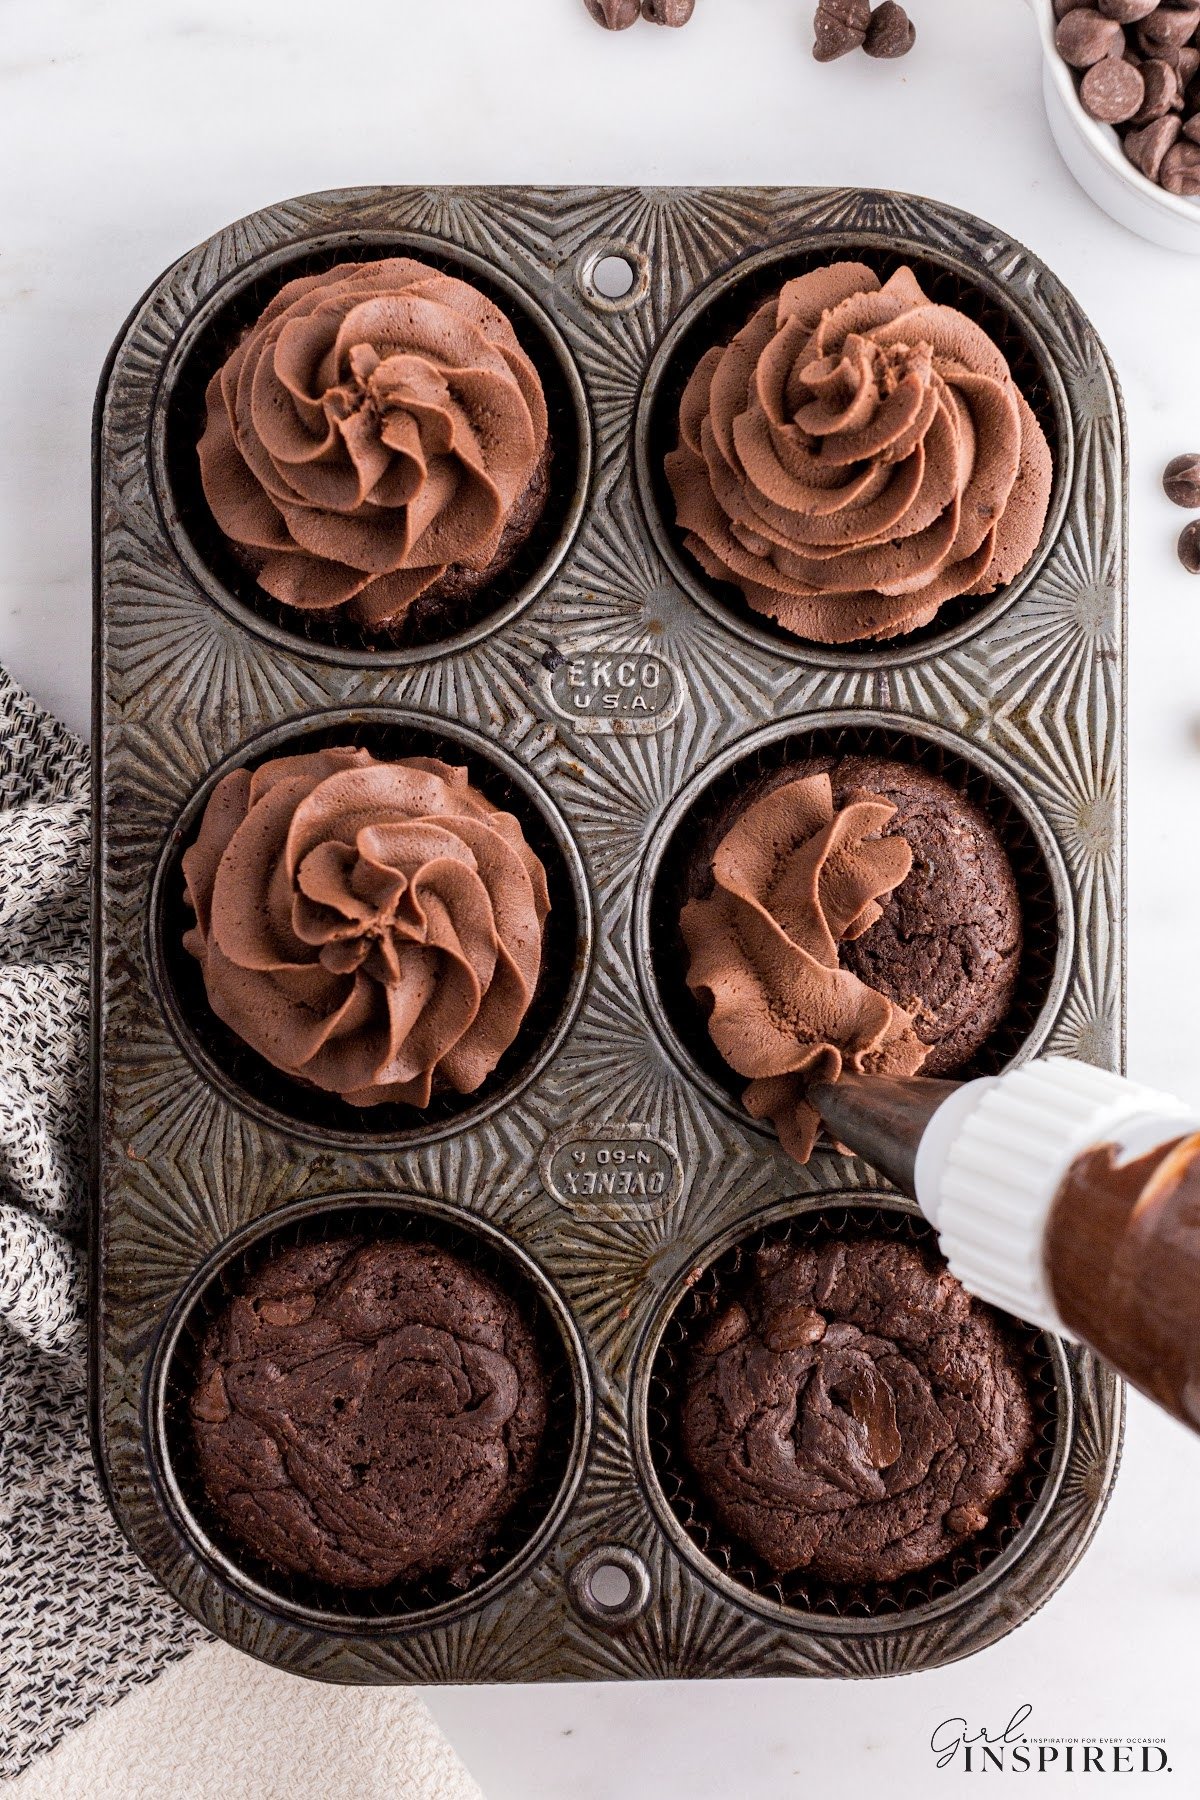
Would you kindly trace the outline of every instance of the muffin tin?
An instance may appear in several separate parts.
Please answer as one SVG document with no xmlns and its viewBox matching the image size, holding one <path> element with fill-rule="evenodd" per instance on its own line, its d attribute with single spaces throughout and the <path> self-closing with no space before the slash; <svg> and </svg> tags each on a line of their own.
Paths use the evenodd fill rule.
<svg viewBox="0 0 1200 1800">
<path fill-rule="evenodd" d="M 1017 1010 L 979 1067 L 1051 1049 L 1117 1068 L 1123 1039 L 1124 434 L 1118 390 L 1104 350 L 1071 297 L 1039 260 L 987 224 L 929 201 L 889 193 L 786 189 L 456 189 L 363 189 L 300 199 L 251 215 L 178 261 L 139 304 L 113 350 L 97 399 L 94 1030 L 97 1131 L 92 1248 L 92 1409 L 96 1456 L 116 1516 L 145 1563 L 208 1628 L 262 1659 L 327 1681 L 439 1682 L 761 1675 L 871 1676 L 930 1667 L 983 1648 L 1031 1614 L 1066 1576 L 1094 1532 L 1116 1473 L 1123 1415 L 1120 1383 L 1088 1352 L 1036 1334 L 1027 1346 L 1043 1431 L 1029 1480 L 979 1553 L 900 1593 L 842 1596 L 772 1585 L 706 1531 L 671 1452 L 672 1371 L 694 1298 L 763 1233 L 842 1229 L 920 1232 L 911 1207 L 860 1163 L 822 1148 L 802 1170 L 745 1114 L 688 1001 L 670 934 L 679 844 L 728 783 L 800 750 L 881 749 L 935 766 L 986 806 L 1009 846 L 1021 882 L 1028 946 Z M 834 649 L 791 640 L 700 573 L 677 538 L 658 474 L 678 389 L 700 351 L 786 276 L 844 255 L 887 271 L 909 260 L 934 295 L 967 309 L 1000 340 L 1050 436 L 1057 474 L 1043 545 L 1020 579 L 997 597 L 950 608 L 911 639 Z M 518 815 L 551 873 L 550 979 L 510 1053 L 476 1096 L 362 1118 L 277 1076 L 219 1028 L 179 939 L 184 917 L 178 861 L 220 774 L 303 742 L 358 741 L 387 754 L 444 753 Z M 543 1476 L 474 1583 L 357 1595 L 318 1590 L 253 1563 L 208 1520 L 180 1419 L 197 1335 L 237 1271 L 276 1246 L 345 1225 L 445 1242 L 507 1280 L 537 1316 L 553 1373 L 553 1423 Z M 405 251 L 487 286 L 513 318 L 551 393 L 555 501 L 514 568 L 461 614 L 375 645 L 264 606 L 212 534 L 189 460 L 204 382 L 246 321 L 293 273 Z M 609 255 L 631 265 L 629 293 L 608 299 L 593 277 Z"/>
</svg>

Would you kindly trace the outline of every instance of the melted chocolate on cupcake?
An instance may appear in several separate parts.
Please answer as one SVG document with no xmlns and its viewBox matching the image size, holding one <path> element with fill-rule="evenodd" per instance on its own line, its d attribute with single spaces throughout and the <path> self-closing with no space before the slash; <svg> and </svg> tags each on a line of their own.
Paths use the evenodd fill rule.
<svg viewBox="0 0 1200 1800">
<path fill-rule="evenodd" d="M 503 313 L 475 287 L 409 257 L 343 265 L 286 284 L 207 386 L 207 425 L 199 445 L 202 484 L 214 518 L 266 593 L 289 607 L 327 616 L 342 611 L 368 632 L 394 628 L 414 603 L 468 599 L 510 561 L 535 526 L 548 494 L 547 408 L 539 376 Z"/>
<path fill-rule="evenodd" d="M 979 808 L 945 781 L 913 765 L 866 757 L 808 759 L 765 777 L 719 818 L 694 857 L 680 926 L 689 958 L 688 984 L 708 1009 L 709 1034 L 729 1065 L 750 1080 L 742 1098 L 752 1116 L 773 1120 L 785 1151 L 803 1163 L 810 1154 L 820 1121 L 804 1096 L 810 1082 L 836 1080 L 844 1067 L 881 1075 L 952 1074 L 971 1058 L 1004 1019 L 1016 984 L 1022 943 L 1020 903 L 1011 866 L 994 830 Z"/>
<path fill-rule="evenodd" d="M 687 546 L 710 577 L 738 585 L 750 606 L 803 639 L 838 643 L 903 634 L 930 623 L 943 603 L 960 595 L 988 595 L 1018 576 L 1037 549 L 1048 507 L 1053 469 L 1048 445 L 1001 352 L 983 330 L 958 310 L 928 301 L 911 269 L 901 268 L 883 285 L 865 265 L 845 261 L 794 279 L 761 307 L 731 342 L 704 354 L 680 402 L 680 442 L 665 462 Z"/>
<path fill-rule="evenodd" d="M 1026 1461 L 1033 1446 L 1032 1410 L 1019 1362 L 999 1321 L 946 1271 L 934 1269 L 909 1245 L 869 1239 L 804 1250 L 776 1244 L 758 1253 L 752 1284 L 710 1322 L 691 1360 L 682 1415 L 683 1451 L 723 1525 L 780 1574 L 802 1569 L 830 1582 L 860 1585 L 891 1582 L 931 1566 L 987 1527 L 991 1509 Z"/>
<path fill-rule="evenodd" d="M 365 1246 L 346 1239 L 283 1251 L 244 1285 L 206 1335 L 190 1407 L 198 1470 L 210 1503 L 226 1528 L 257 1555 L 276 1567 L 341 1586 L 366 1589 L 438 1569 L 468 1581 L 533 1474 L 546 1423 L 546 1377 L 531 1330 L 514 1302 L 483 1275 L 439 1248 L 393 1242 Z"/>
<path fill-rule="evenodd" d="M 183 944 L 200 961 L 209 1002 L 218 1017 L 273 1066 L 360 1107 L 396 1101 L 424 1108 L 435 1091 L 474 1092 L 514 1040 L 535 993 L 541 967 L 542 927 L 550 909 L 545 872 L 514 817 L 499 810 L 470 784 L 466 771 L 426 757 L 383 763 L 362 749 L 332 748 L 233 771 L 218 784 L 208 803 L 196 841 L 183 856 L 186 896 L 197 917 Z"/>
</svg>

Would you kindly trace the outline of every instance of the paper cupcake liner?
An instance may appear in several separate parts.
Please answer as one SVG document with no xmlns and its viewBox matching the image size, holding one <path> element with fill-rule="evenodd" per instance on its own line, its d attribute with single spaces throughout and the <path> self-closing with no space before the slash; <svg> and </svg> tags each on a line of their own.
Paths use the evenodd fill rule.
<svg viewBox="0 0 1200 1800">
<path fill-rule="evenodd" d="M 669 1507 L 693 1545 L 728 1578 L 756 1596 L 799 1611 L 852 1619 L 902 1613 L 952 1593 L 987 1569 L 1013 1541 L 1032 1512 L 1050 1471 L 1058 1425 L 1058 1391 L 1044 1334 L 993 1313 L 1020 1360 L 1033 1413 L 1034 1446 L 1023 1468 L 991 1509 L 988 1526 L 945 1559 L 892 1583 L 839 1584 L 800 1570 L 781 1576 L 731 1533 L 714 1511 L 686 1458 L 680 1437 L 681 1405 L 694 1339 L 720 1306 L 737 1297 L 745 1285 L 754 1256 L 761 1247 L 783 1243 L 809 1249 L 835 1239 L 855 1241 L 884 1237 L 912 1245 L 941 1267 L 934 1231 L 918 1216 L 859 1204 L 809 1211 L 747 1235 L 707 1268 L 672 1314 L 653 1361 L 647 1396 L 649 1444 L 656 1475 Z"/>
<path fill-rule="evenodd" d="M 749 606 L 737 584 L 715 580 L 692 556 L 677 525 L 675 502 L 665 475 L 665 458 L 678 442 L 679 405 L 685 388 L 700 359 L 710 348 L 725 346 L 765 301 L 777 294 L 787 281 L 837 261 L 856 261 L 870 267 L 883 283 L 902 266 L 911 268 L 930 300 L 960 310 L 984 330 L 1005 357 L 1013 377 L 1046 435 L 1054 463 L 1054 485 L 1042 542 L 1055 529 L 1069 428 L 1037 347 L 1020 315 L 985 287 L 955 269 L 910 249 L 886 250 L 872 242 L 832 235 L 819 237 L 811 248 L 782 253 L 777 259 L 756 267 L 705 305 L 701 296 L 694 321 L 678 342 L 654 394 L 649 429 L 648 456 L 651 491 L 649 498 L 678 554 L 700 584 L 739 618 L 794 649 L 807 642 Z M 851 663 L 859 655 L 932 644 L 994 603 L 1002 589 L 988 596 L 961 596 L 944 603 L 931 623 L 905 634 L 836 645 L 837 654 Z"/>
<path fill-rule="evenodd" d="M 661 859 L 651 900 L 650 937 L 653 971 L 665 1013 L 678 1039 L 702 1070 L 733 1097 L 739 1099 L 747 1083 L 724 1061 L 708 1033 L 704 1008 L 687 984 L 688 955 L 679 924 L 694 856 L 733 802 L 761 778 L 789 764 L 817 756 L 872 756 L 910 764 L 939 776 L 979 806 L 996 833 L 1012 865 L 1021 906 L 1023 945 L 1013 999 L 1004 1020 L 971 1058 L 946 1076 L 964 1080 L 997 1073 L 1017 1054 L 1033 1032 L 1054 979 L 1059 941 L 1058 914 L 1053 881 L 1031 823 L 1003 790 L 967 758 L 930 739 L 870 722 L 865 723 L 796 731 L 757 748 L 707 785 L 674 831 Z"/>
<path fill-rule="evenodd" d="M 359 1203 L 333 1207 L 263 1234 L 233 1256 L 223 1253 L 217 1269 L 189 1308 L 165 1374 L 161 1449 L 190 1519 L 182 1521 L 190 1536 L 199 1528 L 201 1553 L 217 1560 L 235 1581 L 239 1576 L 286 1607 L 320 1615 L 332 1625 L 401 1618 L 463 1601 L 522 1553 L 546 1523 L 571 1469 L 577 1407 L 573 1372 L 561 1336 L 532 1279 L 484 1237 L 441 1216 Z M 436 1245 L 485 1275 L 515 1301 L 533 1331 L 547 1377 L 547 1420 L 537 1469 L 509 1512 L 498 1524 L 491 1542 L 469 1579 L 455 1582 L 449 1572 L 436 1571 L 369 1589 L 341 1587 L 281 1569 L 257 1555 L 228 1529 L 209 1500 L 196 1462 L 189 1408 L 206 1333 L 251 1274 L 284 1249 L 340 1237 Z"/>
<path fill-rule="evenodd" d="M 557 553 L 570 528 L 588 430 L 555 348 L 540 325 L 531 300 L 521 305 L 510 286 L 491 280 L 486 267 L 448 245 L 391 239 L 380 241 L 353 234 L 313 246 L 240 281 L 196 337 L 174 379 L 166 410 L 165 473 L 169 492 L 165 498 L 198 557 L 217 584 L 243 606 L 306 644 L 355 651 L 420 649 L 466 632 L 520 597 Z M 291 280 L 321 272 L 343 262 L 366 262 L 407 254 L 481 289 L 504 313 L 541 378 L 549 415 L 547 497 L 541 515 L 508 557 L 492 562 L 477 590 L 463 597 L 417 601 L 397 624 L 372 631 L 350 619 L 342 608 L 322 613 L 282 605 L 258 585 L 249 553 L 229 540 L 213 519 L 203 489 L 196 450 L 206 422 L 206 386 L 271 300 Z"/>
<path fill-rule="evenodd" d="M 502 769 L 459 739 L 414 725 L 373 722 L 302 730 L 261 756 L 246 759 L 247 768 L 274 757 L 336 746 L 362 747 L 383 760 L 425 755 L 467 768 L 471 783 L 498 807 L 515 815 L 529 844 L 545 866 L 551 909 L 545 924 L 538 984 L 517 1036 L 481 1085 L 470 1094 L 436 1090 L 425 1109 L 393 1102 L 359 1108 L 326 1091 L 274 1068 L 216 1016 L 209 1004 L 200 963 L 183 946 L 183 936 L 195 920 L 186 900 L 181 858 L 199 830 L 203 807 L 198 808 L 189 828 L 170 846 L 159 886 L 158 961 L 178 1015 L 206 1057 L 236 1089 L 258 1103 L 309 1128 L 374 1140 L 423 1134 L 468 1117 L 511 1087 L 552 1036 L 569 1004 L 577 970 L 579 917 L 562 837 L 550 819 Z"/>
</svg>

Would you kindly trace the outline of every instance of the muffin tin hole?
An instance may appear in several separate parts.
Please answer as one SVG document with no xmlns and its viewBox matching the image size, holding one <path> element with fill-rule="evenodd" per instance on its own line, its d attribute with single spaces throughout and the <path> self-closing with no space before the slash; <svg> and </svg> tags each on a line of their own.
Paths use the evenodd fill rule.
<svg viewBox="0 0 1200 1800">
<path fill-rule="evenodd" d="M 884 1618 L 945 1600 L 996 1567 L 1043 1514 L 1058 1467 L 1063 1424 L 1059 1398 L 1061 1375 L 1052 1341 L 1038 1330 L 1004 1319 L 1008 1339 L 1019 1358 L 1033 1410 L 1034 1445 L 1026 1466 L 993 1507 L 988 1526 L 953 1554 L 927 1569 L 895 1582 L 846 1587 L 799 1571 L 781 1575 L 730 1534 L 709 1503 L 683 1452 L 680 1431 L 681 1396 L 693 1343 L 720 1303 L 737 1297 L 746 1284 L 756 1252 L 770 1243 L 817 1249 L 828 1242 L 887 1237 L 911 1245 L 940 1265 L 935 1232 L 904 1202 L 830 1203 L 822 1198 L 748 1232 L 720 1251 L 680 1293 L 651 1352 L 645 1390 L 646 1444 L 658 1502 L 685 1543 L 711 1569 L 743 1593 L 775 1607 L 846 1621 Z"/>
<path fill-rule="evenodd" d="M 602 1544 L 587 1553 L 573 1566 L 569 1579 L 569 1591 L 573 1606 L 586 1618 L 606 1629 L 616 1629 L 634 1622 L 646 1608 L 651 1594 L 651 1577 L 641 1556 L 623 1546 Z"/>
<path fill-rule="evenodd" d="M 561 334 L 534 297 L 493 265 L 456 246 L 417 234 L 347 234 L 306 242 L 254 261 L 218 288 L 188 324 L 165 371 L 154 422 L 152 468 L 161 515 L 179 553 L 213 599 L 239 620 L 284 645 L 302 645 L 339 662 L 399 661 L 467 646 L 512 617 L 541 590 L 564 558 L 582 517 L 590 473 L 591 431 L 585 392 Z M 263 590 L 212 518 L 201 484 L 196 447 L 204 429 L 206 385 L 264 309 L 287 282 L 348 262 L 371 261 L 409 255 L 480 288 L 505 314 L 542 380 L 548 408 L 551 451 L 546 508 L 511 561 L 477 594 L 442 601 L 417 599 L 398 623 L 382 634 L 368 634 L 341 614 L 323 617 L 280 604 Z"/>
<path fill-rule="evenodd" d="M 513 1099 L 549 1059 L 569 1028 L 583 992 L 591 940 L 590 904 L 582 864 L 566 826 L 553 804 L 506 752 L 451 722 L 380 707 L 322 716 L 268 732 L 223 764 L 191 801 L 167 840 L 155 878 L 151 906 L 151 960 L 161 1001 L 179 1040 L 205 1076 L 238 1106 L 289 1134 L 348 1147 L 365 1144 L 375 1149 L 438 1137 L 473 1124 Z M 206 803 L 217 782 L 234 767 L 254 768 L 271 758 L 335 746 L 363 747 L 384 761 L 424 755 L 467 768 L 471 783 L 496 805 L 517 817 L 527 841 L 546 868 L 551 907 L 544 929 L 540 978 L 517 1037 L 474 1093 L 436 1092 L 425 1109 L 393 1102 L 362 1108 L 277 1070 L 218 1019 L 209 1004 L 200 965 L 182 944 L 194 916 L 186 901 L 181 857 L 196 836 Z"/>
<path fill-rule="evenodd" d="M 276 1610 L 327 1629 L 393 1628 L 471 1609 L 530 1566 L 558 1528 L 580 1479 L 590 1418 L 581 1347 L 564 1306 L 532 1260 L 494 1229 L 434 1202 L 373 1195 L 352 1195 L 294 1206 L 255 1225 L 224 1246 L 199 1273 L 168 1318 L 153 1354 L 149 1380 L 149 1423 L 155 1470 L 180 1528 L 209 1566 L 226 1582 Z M 548 1380 L 547 1421 L 538 1471 L 469 1577 L 436 1572 L 365 1591 L 343 1588 L 277 1568 L 253 1554 L 222 1525 L 207 1498 L 194 1461 L 189 1405 L 205 1333 L 250 1275 L 285 1248 L 340 1238 L 430 1244 L 449 1252 L 491 1279 L 515 1300 L 533 1331 Z"/>
<path fill-rule="evenodd" d="M 888 665 L 955 644 L 992 620 L 1025 590 L 1040 568 L 1060 528 L 1071 478 L 1072 440 L 1068 402 L 1055 363 L 1030 322 L 985 275 L 913 245 L 896 248 L 894 239 L 840 234 L 808 237 L 792 249 L 770 251 L 715 278 L 690 302 L 661 345 L 644 386 L 635 432 L 639 487 L 651 532 L 679 581 L 704 609 L 748 638 L 773 650 L 831 667 Z M 1046 435 L 1055 466 L 1051 497 L 1040 545 L 1019 578 L 994 595 L 948 601 L 929 624 L 905 635 L 832 646 L 801 639 L 750 607 L 736 584 L 714 581 L 692 557 L 675 522 L 675 502 L 665 473 L 665 458 L 678 442 L 679 405 L 687 382 L 707 349 L 727 343 L 765 300 L 776 294 L 788 280 L 841 259 L 863 262 L 884 282 L 901 266 L 910 266 L 931 300 L 957 308 L 985 330 L 1007 358 L 1013 377 Z"/>
<path fill-rule="evenodd" d="M 645 252 L 635 245 L 622 242 L 610 242 L 589 248 L 580 259 L 576 268 L 576 283 L 585 300 L 598 312 L 622 312 L 637 306 L 645 299 L 649 291 L 650 275 L 649 262 Z"/>
<path fill-rule="evenodd" d="M 946 734 L 926 737 L 899 725 L 871 725 L 841 719 L 761 734 L 705 771 L 681 798 L 660 828 L 644 867 L 637 909 L 637 958 L 646 1004 L 676 1062 L 717 1102 L 751 1130 L 770 1129 L 751 1119 L 739 1102 L 746 1080 L 729 1067 L 711 1040 L 701 1004 L 687 984 L 688 956 L 678 921 L 686 899 L 690 859 L 731 803 L 763 776 L 806 757 L 868 755 L 908 762 L 942 777 L 979 806 L 997 833 L 1013 867 L 1021 905 L 1023 946 L 1013 1000 L 1005 1020 L 974 1056 L 953 1073 L 956 1080 L 994 1074 L 1041 1043 L 1056 1008 L 1069 959 L 1068 906 L 1065 875 L 1053 873 L 1042 839 L 1017 801 L 982 766 L 959 752 Z"/>
</svg>

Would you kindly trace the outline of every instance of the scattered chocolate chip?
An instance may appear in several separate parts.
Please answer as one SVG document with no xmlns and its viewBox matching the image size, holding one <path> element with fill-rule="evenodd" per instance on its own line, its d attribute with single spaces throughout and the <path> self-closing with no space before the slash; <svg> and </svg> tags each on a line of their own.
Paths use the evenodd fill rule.
<svg viewBox="0 0 1200 1800">
<path fill-rule="evenodd" d="M 864 43 L 871 15 L 870 0 L 819 0 L 814 20 L 814 59 L 822 63 L 835 60 L 859 47 Z"/>
<path fill-rule="evenodd" d="M 1180 535 L 1177 548 L 1180 562 L 1189 573 L 1200 574 L 1200 520 L 1194 520 L 1185 527 Z"/>
<path fill-rule="evenodd" d="M 205 1423 L 220 1424 L 229 1419 L 231 1411 L 220 1368 L 215 1368 L 205 1381 L 197 1388 L 191 1402 L 192 1415 Z"/>
<path fill-rule="evenodd" d="M 1170 461 L 1163 472 L 1162 485 L 1168 498 L 1175 504 L 1186 509 L 1200 510 L 1200 454 L 1188 453 L 1177 456 Z"/>
<path fill-rule="evenodd" d="M 587 10 L 594 20 L 609 30 L 623 30 L 634 24 L 640 16 L 640 0 L 584 0 Z"/>
<path fill-rule="evenodd" d="M 1180 136 L 1182 123 L 1176 114 L 1170 113 L 1140 129 L 1128 131 L 1123 140 L 1123 151 L 1132 164 L 1151 180 L 1157 182 L 1161 166 L 1167 152 Z"/>
<path fill-rule="evenodd" d="M 1116 21 L 1106 18 L 1092 7 L 1074 9 L 1062 19 L 1056 30 L 1055 39 L 1058 50 L 1068 64 L 1077 69 L 1085 69 L 1108 56 L 1119 57 L 1125 46 L 1124 31 Z"/>
<path fill-rule="evenodd" d="M 1137 41 L 1147 55 L 1159 54 L 1165 46 L 1180 47 L 1188 43 L 1200 23 L 1200 6 L 1163 4 L 1157 7 L 1140 22 L 1137 29 Z"/>
<path fill-rule="evenodd" d="M 1159 179 L 1161 186 L 1170 193 L 1191 197 L 1200 196 L 1200 144 L 1182 136 L 1166 153 L 1160 166 Z"/>
<path fill-rule="evenodd" d="M 643 18 L 652 23 L 664 26 L 677 28 L 686 24 L 694 13 L 695 0 L 642 0 L 641 12 Z"/>
<path fill-rule="evenodd" d="M 1179 108 L 1183 98 L 1178 74 L 1171 64 L 1159 58 L 1144 61 L 1141 70 L 1144 86 L 1144 98 L 1142 106 L 1132 121 L 1137 126 L 1150 123 Z"/>
<path fill-rule="evenodd" d="M 1106 16 L 1123 24 L 1137 23 L 1155 10 L 1159 0 L 1094 0 L 1098 10 Z M 1079 0 L 1083 4 L 1087 4 L 1089 0 Z"/>
<path fill-rule="evenodd" d="M 1140 71 L 1123 60 L 1113 57 L 1106 57 L 1086 70 L 1080 85 L 1080 97 L 1085 110 L 1098 121 L 1114 124 L 1132 119 L 1142 106 L 1145 96 L 1145 82 Z"/>
<path fill-rule="evenodd" d="M 916 29 L 904 9 L 896 0 L 883 0 L 871 13 L 863 48 L 869 56 L 882 59 L 898 58 L 908 53 L 915 43 Z"/>
<path fill-rule="evenodd" d="M 820 1312 L 811 1307 L 797 1305 L 785 1307 L 773 1315 L 763 1332 L 763 1340 L 767 1348 L 778 1355 L 806 1347 L 824 1339 L 827 1329 L 827 1321 Z"/>
<path fill-rule="evenodd" d="M 950 1508 L 945 1515 L 945 1522 L 949 1531 L 955 1535 L 966 1537 L 976 1534 L 984 1528 L 988 1521 L 988 1514 L 976 1505 L 965 1505 Z"/>
<path fill-rule="evenodd" d="M 720 1354 L 744 1338 L 750 1332 L 750 1319 L 741 1303 L 734 1302 L 715 1319 L 700 1340 L 699 1347 L 704 1353 L 715 1356 Z"/>
</svg>

